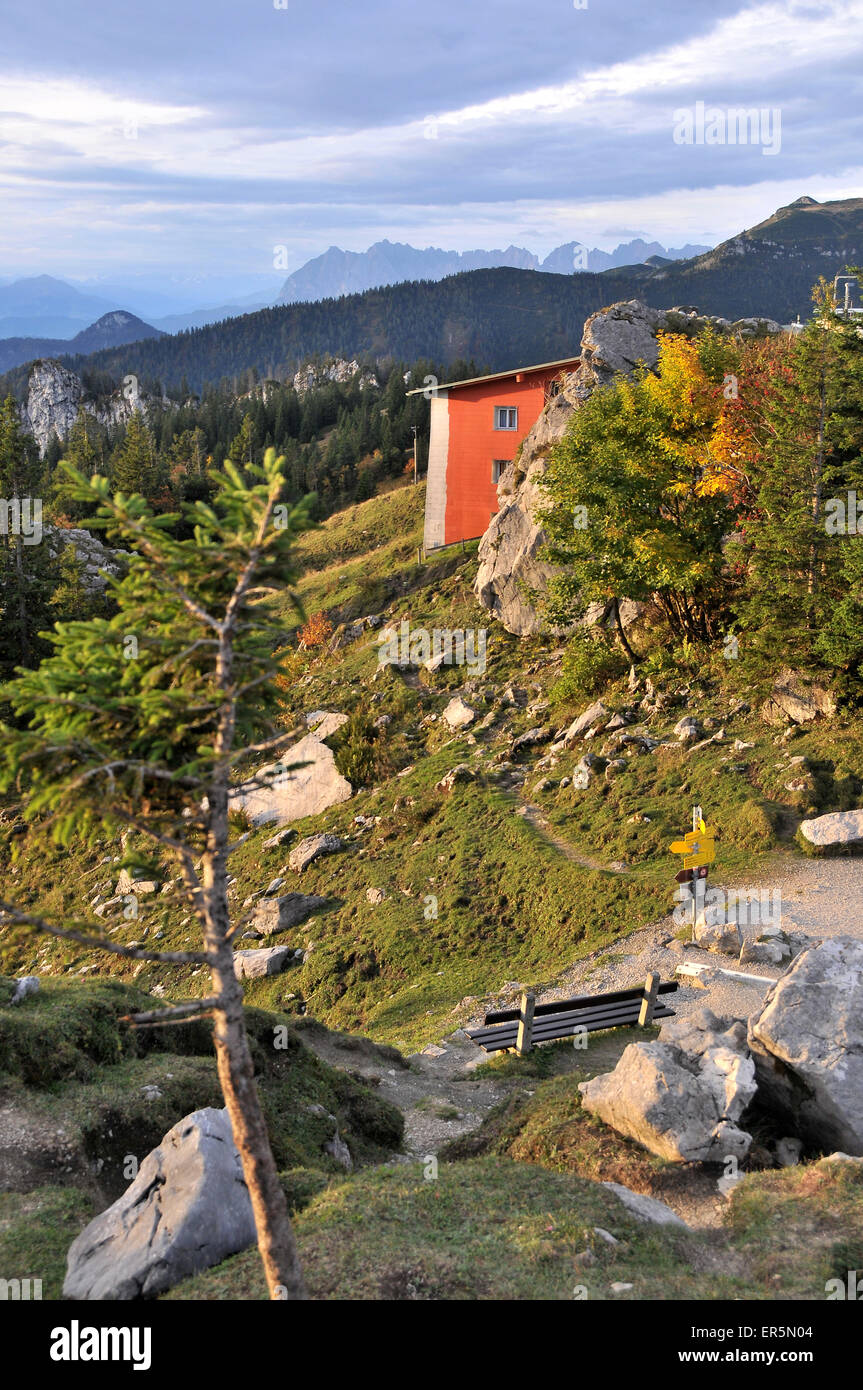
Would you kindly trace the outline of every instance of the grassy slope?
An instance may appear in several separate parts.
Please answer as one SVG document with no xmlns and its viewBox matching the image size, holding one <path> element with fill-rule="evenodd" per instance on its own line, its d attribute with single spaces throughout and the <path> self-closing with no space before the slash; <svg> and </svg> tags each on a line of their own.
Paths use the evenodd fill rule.
<svg viewBox="0 0 863 1390">
<path fill-rule="evenodd" d="M 699 801 L 723 834 L 713 880 L 754 878 L 766 853 L 788 844 L 800 814 L 854 804 L 863 785 L 863 741 L 859 724 L 846 718 L 800 730 L 788 746 L 754 713 L 731 713 L 743 688 L 757 710 L 756 698 L 728 662 L 681 672 L 658 651 L 654 659 L 656 685 L 667 692 L 668 708 L 649 719 L 652 738 L 668 737 L 686 706 L 677 692 L 686 676 L 698 716 L 726 730 L 725 741 L 694 752 L 676 746 L 631 759 L 612 783 L 598 776 L 585 791 L 558 786 L 590 744 L 563 755 L 551 771 L 552 787 L 534 793 L 542 747 L 525 759 L 526 782 L 521 792 L 502 788 L 499 765 L 515 735 L 539 723 L 561 728 L 587 701 L 560 698 L 561 648 L 542 638 L 520 641 L 490 624 L 486 673 L 467 682 L 467 700 L 479 711 L 474 730 L 454 735 L 436 715 L 465 680 L 465 670 L 447 669 L 412 684 L 393 674 L 377 676 L 377 641 L 371 633 L 337 651 L 294 658 L 285 694 L 285 726 L 301 726 L 302 712 L 323 707 L 392 720 L 374 739 L 364 782 L 350 801 L 296 825 L 298 836 L 327 829 L 348 841 L 344 852 L 316 861 L 299 879 L 286 868 L 290 848 L 263 850 L 268 830 L 255 831 L 233 857 L 235 909 L 284 871 L 286 887 L 329 897 L 329 907 L 277 941 L 310 950 L 306 962 L 275 978 L 248 982 L 247 1000 L 268 1008 L 302 1008 L 339 1028 L 363 1029 L 380 1040 L 412 1048 L 441 1036 L 461 998 L 498 992 L 506 980 L 542 985 L 579 954 L 607 944 L 671 907 L 675 864 L 666 847 L 688 825 L 690 805 Z M 424 488 L 408 486 L 348 509 L 302 540 L 300 594 L 309 614 L 323 606 L 338 621 L 380 610 L 395 625 L 408 616 L 412 628 L 482 627 L 488 620 L 472 594 L 475 554 L 457 550 L 416 565 Z M 62 916 L 81 910 L 94 884 L 116 880 L 116 847 L 104 845 L 104 855 L 62 854 L 25 839 L 8 871 L 19 898 Z M 6 970 L 116 973 L 148 990 L 158 985 L 171 999 L 202 994 L 208 986 L 202 970 L 98 961 L 82 949 L 5 932 Z M 154 939 L 167 949 L 197 943 L 197 927 L 183 906 L 156 897 L 142 902 L 138 920 L 110 919 L 116 941 Z M 523 794 L 540 804 L 558 838 L 600 868 L 584 867 L 545 842 L 517 811 Z M 433 789 L 442 775 L 462 760 L 476 769 L 478 779 L 446 796 Z M 527 691 L 529 708 L 515 709 L 500 702 L 501 691 L 513 680 Z M 602 693 L 611 708 L 633 707 L 622 680 Z M 785 789 L 802 768 L 786 765 L 798 753 L 808 759 L 803 793 Z M 286 596 L 282 602 L 287 632 L 298 621 Z M 368 904 L 367 888 L 385 888 L 383 905 Z M 618 875 L 605 866 L 623 859 L 630 872 Z M 356 816 L 375 817 L 371 827 L 357 825 Z M 734 753 L 734 738 L 755 747 Z"/>
<path fill-rule="evenodd" d="M 521 797 L 501 788 L 498 763 L 516 734 L 538 723 L 564 724 L 587 703 L 559 697 L 560 650 L 541 638 L 521 642 L 491 627 L 487 670 L 466 692 L 480 716 L 495 715 L 488 730 L 456 735 L 426 716 L 438 713 L 465 674 L 448 670 L 413 684 L 377 673 L 375 643 L 368 636 L 330 655 L 310 655 L 292 672 L 285 698 L 286 728 L 314 707 L 392 716 L 373 746 L 375 773 L 351 801 L 297 826 L 298 833 L 337 830 L 349 845 L 285 886 L 328 895 L 331 907 L 277 940 L 311 948 L 307 962 L 274 979 L 248 982 L 247 1001 L 276 1014 L 251 1012 L 263 1092 L 285 1181 L 297 1206 L 312 1197 L 297 1221 L 310 1285 L 317 1298 L 572 1298 L 576 1285 L 603 1299 L 614 1279 L 635 1284 L 631 1297 L 822 1297 L 824 1278 L 862 1263 L 842 1235 L 863 1215 L 863 1189 L 855 1172 L 817 1165 L 793 1172 L 750 1174 L 734 1194 L 728 1235 L 716 1247 L 695 1236 L 658 1236 L 624 1217 L 611 1198 L 584 1177 L 610 1177 L 645 1190 L 660 1164 L 580 1114 L 574 1076 L 545 1079 L 537 1061 L 535 1099 L 517 1097 L 482 1129 L 469 1158 L 462 1151 L 430 1182 L 414 1166 L 366 1170 L 344 1180 L 320 1153 L 324 1137 L 304 1107 L 314 1098 L 335 1113 L 360 1163 L 380 1158 L 397 1142 L 397 1121 L 371 1092 L 310 1058 L 295 1033 L 288 1067 L 267 1046 L 275 1022 L 302 1004 L 324 1022 L 415 1047 L 453 1028 L 460 998 L 498 991 L 507 978 L 542 984 L 579 953 L 607 944 L 668 909 L 673 868 L 666 844 L 684 828 L 694 799 L 722 826 L 721 873 L 736 879 L 757 871 L 760 855 L 788 844 L 800 813 L 851 804 L 859 794 L 863 764 L 860 730 L 846 719 L 798 733 L 787 752 L 755 714 L 729 714 L 739 693 L 728 669 L 690 672 L 699 714 L 727 727 L 728 741 L 695 753 L 675 748 L 633 759 L 611 784 L 599 777 L 584 791 L 558 787 L 584 749 L 560 757 L 548 790 L 532 793 L 540 750 L 526 759 L 526 792 L 543 808 L 559 839 L 600 864 L 626 859 L 629 874 L 584 867 L 545 843 L 516 811 Z M 204 993 L 203 971 L 98 960 L 79 948 L 4 930 L 5 970 L 43 974 L 43 992 L 16 1011 L 0 1011 L 0 1065 L 4 1096 L 45 1120 L 62 1120 L 83 1151 L 116 1165 L 124 1153 L 144 1153 L 183 1112 L 217 1099 L 209 1047 L 189 1028 L 133 1037 L 116 1024 L 117 1013 L 141 1004 L 155 986 L 166 1000 Z M 337 622 L 377 610 L 417 627 L 480 627 L 487 621 L 471 593 L 476 558 L 471 547 L 416 565 L 424 489 L 408 487 L 350 509 L 303 539 L 301 597 L 309 614 L 324 606 Z M 12 1278 L 44 1275 L 48 1296 L 59 1293 L 65 1248 L 93 1210 L 88 1192 L 50 1185 L 27 1195 L 0 1195 L 0 1262 Z M 96 883 L 116 881 L 118 848 L 107 843 L 95 854 L 59 852 L 11 835 L 1 826 L 0 867 L 18 898 L 62 917 L 81 912 Z M 197 943 L 197 929 L 184 908 L 160 897 L 143 901 L 138 921 L 111 919 L 115 940 L 157 939 L 167 948 Z M 263 1297 L 257 1254 L 248 1252 L 176 1289 L 176 1297 Z M 263 851 L 259 830 L 233 856 L 236 907 L 285 867 L 289 849 Z M 443 797 L 433 784 L 460 760 L 476 766 L 477 781 Z M 805 793 L 787 792 L 786 756 L 801 753 L 811 761 Z M 513 709 L 499 700 L 510 680 L 524 687 L 535 708 Z M 653 737 L 667 735 L 683 708 L 673 705 L 650 721 Z M 633 704 L 621 682 L 603 694 L 613 709 Z M 606 1248 L 592 1230 L 596 1224 L 616 1232 L 623 1244 Z M 389 896 L 375 908 L 365 898 L 369 886 L 383 887 Z M 144 1084 L 159 1085 L 159 1101 L 142 1100 Z M 731 737 L 756 745 L 744 753 L 731 753 Z M 297 621 L 285 598 L 285 631 Z M 377 818 L 370 829 L 356 825 L 357 815 Z"/>
</svg>

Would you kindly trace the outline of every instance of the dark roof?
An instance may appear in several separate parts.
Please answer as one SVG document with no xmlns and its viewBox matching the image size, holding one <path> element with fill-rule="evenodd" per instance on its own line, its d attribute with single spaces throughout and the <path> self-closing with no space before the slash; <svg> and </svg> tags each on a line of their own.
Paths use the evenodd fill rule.
<svg viewBox="0 0 863 1390">
<path fill-rule="evenodd" d="M 443 383 L 431 389 L 427 386 L 410 389 L 406 394 L 420 394 L 432 390 L 439 391 L 457 389 L 477 384 L 510 378 L 519 375 L 557 368 L 576 367 L 580 362 L 580 357 L 571 357 L 566 359 L 528 366 L 451 383 Z"/>
</svg>

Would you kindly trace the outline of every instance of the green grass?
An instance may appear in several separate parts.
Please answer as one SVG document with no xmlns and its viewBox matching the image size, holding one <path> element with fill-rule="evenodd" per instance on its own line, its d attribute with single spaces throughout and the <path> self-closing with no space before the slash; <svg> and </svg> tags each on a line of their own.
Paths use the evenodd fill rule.
<svg viewBox="0 0 863 1390">
<path fill-rule="evenodd" d="M 320 860 L 289 887 L 328 896 L 329 907 L 278 940 L 312 950 L 306 962 L 275 978 L 248 982 L 247 1000 L 264 1008 L 311 1013 L 330 1024 L 414 1049 L 451 1029 L 460 999 L 497 993 L 505 979 L 541 987 L 585 952 L 614 947 L 629 931 L 671 910 L 677 864 L 667 848 L 690 825 L 691 805 L 698 801 L 720 836 L 712 882 L 755 879 L 778 848 L 790 856 L 800 816 L 848 806 L 863 798 L 863 724 L 849 714 L 799 730 L 786 746 L 757 714 L 761 691 L 751 691 L 729 662 L 705 660 L 700 669 L 677 671 L 659 648 L 649 658 L 668 707 L 649 722 L 653 738 L 667 738 L 684 709 L 675 692 L 688 679 L 697 716 L 727 730 L 725 742 L 694 752 L 677 744 L 628 761 L 624 771 L 607 783 L 601 771 L 585 790 L 559 786 L 588 747 L 601 753 L 604 736 L 560 756 L 547 791 L 532 793 L 544 747 L 525 761 L 525 795 L 538 801 L 560 846 L 550 845 L 516 812 L 522 793 L 502 793 L 496 764 L 515 736 L 537 722 L 563 727 L 586 703 L 561 694 L 561 646 L 548 637 L 518 640 L 490 621 L 473 594 L 476 554 L 453 549 L 418 567 L 415 557 L 424 490 L 409 485 L 349 508 L 301 539 L 302 589 L 308 612 L 323 606 L 337 619 L 377 610 L 394 626 L 488 628 L 488 669 L 466 692 L 479 717 L 470 733 L 453 736 L 437 715 L 467 673 L 454 668 L 408 683 L 395 673 L 378 676 L 376 637 L 370 633 L 335 653 L 306 653 L 284 695 L 286 728 L 298 726 L 305 711 L 339 707 L 354 717 L 354 735 L 385 713 L 391 721 L 360 758 L 350 730 L 332 740 L 341 765 L 365 783 L 348 803 L 296 824 L 297 835 L 334 830 L 350 842 L 343 853 Z M 0 866 L 16 899 L 61 921 L 81 912 L 96 883 L 117 880 L 117 845 L 59 852 L 27 835 L 14 856 L 0 833 Z M 206 970 L 194 966 L 134 965 L 8 927 L 2 931 L 5 970 L 72 977 L 96 964 L 93 979 L 119 978 L 147 990 L 161 984 L 171 998 L 199 997 L 210 988 Z M 183 908 L 159 897 L 141 902 L 137 921 L 114 920 L 114 941 L 158 940 L 166 950 L 199 946 L 199 928 Z M 233 910 L 285 868 L 289 850 L 263 851 L 264 830 L 257 832 L 231 858 L 237 883 Z M 433 790 L 440 777 L 460 760 L 478 769 L 478 780 L 446 797 Z M 498 695 L 512 680 L 548 710 L 504 707 Z M 805 795 L 784 788 L 797 770 L 778 765 L 799 753 L 810 774 Z M 616 681 L 602 695 L 612 710 L 633 706 L 625 681 Z M 365 899 L 369 886 L 387 889 L 386 902 L 374 908 Z M 372 830 L 358 830 L 355 816 L 381 817 Z M 754 705 L 750 713 L 731 712 L 741 693 Z M 567 850 L 600 866 L 589 869 L 566 857 Z M 629 867 L 623 875 L 603 868 L 620 859 Z M 489 730 L 477 727 L 488 713 L 495 717 Z M 735 753 L 734 738 L 755 746 Z M 286 600 L 285 631 L 295 622 Z"/>
<path fill-rule="evenodd" d="M 91 1198 L 82 1192 L 71 1188 L 44 1187 L 26 1194 L 8 1192 L 0 1193 L 0 1279 L 42 1279 L 42 1300 L 52 1300 L 61 1298 L 68 1246 L 95 1213 Z"/>
<path fill-rule="evenodd" d="M 588 1178 L 498 1156 L 441 1165 L 437 1178 L 425 1178 L 421 1164 L 370 1170 L 314 1196 L 295 1222 L 310 1297 L 328 1300 L 691 1300 L 695 1301 L 800 1299 L 817 1301 L 825 1298 L 825 1283 L 853 1254 L 843 1231 L 860 1228 L 863 1211 L 863 1175 L 850 1165 L 825 1165 L 747 1176 L 733 1193 L 728 1229 L 700 1234 L 647 1225 L 630 1218 L 613 1194 Z M 257 1250 L 250 1250 L 176 1287 L 166 1296 L 173 1300 L 263 1299 L 266 1293 Z M 620 1242 L 610 1247 L 595 1232 L 599 1225 Z M 613 1293 L 614 1282 L 632 1284 L 630 1292 Z"/>
</svg>

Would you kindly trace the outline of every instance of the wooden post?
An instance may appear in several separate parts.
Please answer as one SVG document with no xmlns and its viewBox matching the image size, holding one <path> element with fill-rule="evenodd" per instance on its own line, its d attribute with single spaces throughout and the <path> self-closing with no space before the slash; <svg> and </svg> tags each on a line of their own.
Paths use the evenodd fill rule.
<svg viewBox="0 0 863 1390">
<path fill-rule="evenodd" d="M 699 907 L 699 897 L 704 897 L 699 892 L 699 882 L 697 870 L 694 870 L 691 883 L 692 893 L 692 920 L 693 938 L 698 919 Z M 701 805 L 693 806 L 692 817 L 692 832 L 697 832 L 699 828 L 699 823 L 702 817 L 702 810 Z"/>
<path fill-rule="evenodd" d="M 531 1042 L 535 1003 L 535 996 L 533 992 L 523 992 L 521 996 L 520 1016 L 517 1036 L 516 1051 L 519 1055 L 526 1055 L 531 1049 Z"/>
<path fill-rule="evenodd" d="M 638 1022 L 640 1027 L 648 1026 L 651 1022 L 657 999 L 660 980 L 659 974 L 651 972 L 646 977 Z"/>
</svg>

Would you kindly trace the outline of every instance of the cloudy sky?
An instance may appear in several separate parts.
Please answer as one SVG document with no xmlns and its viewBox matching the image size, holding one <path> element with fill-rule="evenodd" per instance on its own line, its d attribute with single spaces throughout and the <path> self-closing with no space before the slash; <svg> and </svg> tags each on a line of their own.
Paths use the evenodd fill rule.
<svg viewBox="0 0 863 1390">
<path fill-rule="evenodd" d="M 0 275 L 45 273 L 96 281 L 186 282 L 244 290 L 285 277 L 274 269 L 274 247 L 285 247 L 289 271 L 333 244 L 359 251 L 381 237 L 455 249 L 523 245 L 541 254 L 570 239 L 607 248 L 638 234 L 675 246 L 687 241 L 715 243 L 805 192 L 819 199 L 863 195 L 863 0 L 658 0 L 438 0 L 432 5 L 395 0 L 154 0 L 126 5 L 110 0 L 5 0 L 0 103 Z M 674 140 L 675 116 L 699 102 L 721 110 L 742 105 L 780 113 L 780 144 L 679 144 Z"/>
</svg>

